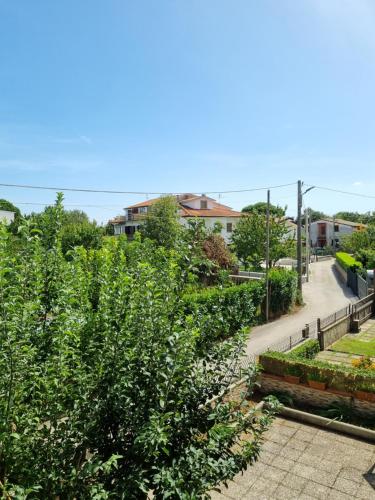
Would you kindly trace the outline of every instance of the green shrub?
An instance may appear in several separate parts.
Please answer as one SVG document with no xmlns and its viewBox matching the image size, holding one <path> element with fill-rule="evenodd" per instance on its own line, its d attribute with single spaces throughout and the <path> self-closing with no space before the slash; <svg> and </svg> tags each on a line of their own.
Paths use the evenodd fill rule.
<svg viewBox="0 0 375 500">
<path fill-rule="evenodd" d="M 288 355 L 289 358 L 304 359 L 315 359 L 316 354 L 320 352 L 320 346 L 318 340 L 311 339 L 306 341 L 301 345 L 291 351 Z"/>
<path fill-rule="evenodd" d="M 200 292 L 185 295 L 183 300 L 184 304 L 184 315 L 189 317 L 193 322 L 193 324 L 200 324 L 204 337 L 204 341 L 213 341 L 217 339 L 229 337 L 242 328 L 253 324 L 257 315 L 265 294 L 264 285 L 264 281 L 251 281 L 251 282 L 225 288 L 210 288 Z"/>
<path fill-rule="evenodd" d="M 336 259 L 339 265 L 345 270 L 352 269 L 350 270 L 355 271 L 361 268 L 362 266 L 361 262 L 357 261 L 354 257 L 347 253 L 343 252 L 337 252 L 336 255 Z"/>
<path fill-rule="evenodd" d="M 295 305 L 297 297 L 297 272 L 288 270 L 279 268 L 280 269 L 272 269 L 269 273 L 270 306 L 270 311 L 272 316 L 277 316 L 289 312 L 291 308 Z"/>
<path fill-rule="evenodd" d="M 264 372 L 280 376 L 287 374 L 292 366 L 297 367 L 301 370 L 301 376 L 302 382 L 306 383 L 309 377 L 314 376 L 318 376 L 327 383 L 327 386 L 335 389 L 349 392 L 353 392 L 357 390 L 363 390 L 369 392 L 375 392 L 375 371 L 340 365 L 340 366 L 313 359 L 296 359 L 287 354 L 276 352 L 267 352 L 260 356 L 259 361 L 263 368 Z"/>
</svg>

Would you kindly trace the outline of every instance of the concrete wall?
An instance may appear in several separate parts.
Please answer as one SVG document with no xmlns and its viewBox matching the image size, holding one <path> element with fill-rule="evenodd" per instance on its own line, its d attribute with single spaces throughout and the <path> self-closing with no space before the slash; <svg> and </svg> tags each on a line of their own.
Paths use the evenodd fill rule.
<svg viewBox="0 0 375 500">
<path fill-rule="evenodd" d="M 291 384 L 278 377 L 270 377 L 262 373 L 260 381 L 260 392 L 267 394 L 271 394 L 279 392 L 284 392 L 290 394 L 298 403 L 310 405 L 319 408 L 326 408 L 338 401 L 349 405 L 353 404 L 353 411 L 368 417 L 375 417 L 375 403 L 359 400 L 353 397 L 348 393 L 347 395 L 338 391 L 328 390 L 323 391 L 311 388 L 304 384 Z"/>
<path fill-rule="evenodd" d="M 347 284 L 347 273 L 335 260 L 334 267 L 343 283 Z"/>
<path fill-rule="evenodd" d="M 9 224 L 14 221 L 15 215 L 15 213 L 10 211 L 2 210 L 0 210 L 0 222 L 7 224 Z"/>
<path fill-rule="evenodd" d="M 326 349 L 335 342 L 341 338 L 346 334 L 350 332 L 351 326 L 351 317 L 350 315 L 343 318 L 331 325 L 330 325 L 318 333 L 319 343 L 322 351 Z"/>
</svg>

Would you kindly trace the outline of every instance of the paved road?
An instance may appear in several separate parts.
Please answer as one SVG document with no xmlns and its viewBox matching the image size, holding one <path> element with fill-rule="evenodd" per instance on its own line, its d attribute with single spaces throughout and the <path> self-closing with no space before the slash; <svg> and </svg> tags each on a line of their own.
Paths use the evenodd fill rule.
<svg viewBox="0 0 375 500">
<path fill-rule="evenodd" d="M 318 317 L 324 317 L 344 307 L 350 303 L 358 299 L 347 286 L 342 283 L 333 266 L 334 259 L 317 262 L 311 264 L 310 282 L 303 285 L 303 294 L 305 305 L 300 311 L 294 314 L 286 316 L 280 319 L 252 329 L 247 345 L 246 353 L 249 354 L 259 353 L 267 349 L 268 346 L 285 338 L 296 333 Z"/>
</svg>

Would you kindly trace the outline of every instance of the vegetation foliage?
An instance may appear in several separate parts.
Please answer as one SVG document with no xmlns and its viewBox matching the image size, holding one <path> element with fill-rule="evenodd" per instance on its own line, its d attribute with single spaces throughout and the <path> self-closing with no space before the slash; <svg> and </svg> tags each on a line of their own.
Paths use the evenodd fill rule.
<svg viewBox="0 0 375 500">
<path fill-rule="evenodd" d="M 349 254 L 344 252 L 337 252 L 336 255 L 336 260 L 344 270 L 352 269 L 350 270 L 355 271 L 362 267 L 362 264 Z"/>
<path fill-rule="evenodd" d="M 259 361 L 266 373 L 282 376 L 294 369 L 301 378 L 302 382 L 307 383 L 308 378 L 319 377 L 320 381 L 326 382 L 327 386 L 339 390 L 349 392 L 359 390 L 375 393 L 375 371 L 369 369 L 340 365 L 335 365 L 315 359 L 297 359 L 293 355 L 276 352 L 268 352 L 261 355 Z"/>
<path fill-rule="evenodd" d="M 267 242 L 266 218 L 264 214 L 255 212 L 251 214 L 242 216 L 233 232 L 232 240 L 234 248 L 238 257 L 242 262 L 247 270 L 250 267 L 255 270 L 261 269 L 261 263 L 266 259 L 266 240 Z M 287 237 L 288 230 L 285 220 L 272 217 L 270 219 L 270 264 L 271 266 L 278 260 L 283 257 L 288 257 L 290 253 L 290 242 Z"/>
<path fill-rule="evenodd" d="M 128 243 L 121 238 L 106 240 L 101 249 L 72 248 L 69 261 L 64 258 L 62 246 L 63 206 L 60 194 L 56 206 L 44 214 L 43 224 L 36 229 L 32 220 L 23 221 L 19 231 L 20 244 L 18 253 L 13 251 L 11 236 L 5 227 L 0 227 L 0 488 L 4 498 L 78 498 L 82 499 L 145 498 L 151 490 L 156 498 L 198 498 L 219 482 L 230 478 L 257 458 L 262 436 L 276 407 L 271 403 L 261 415 L 224 399 L 224 393 L 230 383 L 244 344 L 244 332 L 235 332 L 231 339 L 220 343 L 207 343 L 203 351 L 200 340 L 206 329 L 205 315 L 186 317 L 183 313 L 187 303 L 182 297 L 191 267 L 190 257 L 147 240 Z M 245 372 L 250 390 L 258 373 L 252 366 Z M 236 305 L 235 293 L 229 291 L 225 300 Z M 214 395 L 218 396 L 214 403 L 206 404 Z M 255 303 L 249 301 L 248 310 L 253 310 Z M 243 440 L 250 433 L 251 439 Z"/>
</svg>

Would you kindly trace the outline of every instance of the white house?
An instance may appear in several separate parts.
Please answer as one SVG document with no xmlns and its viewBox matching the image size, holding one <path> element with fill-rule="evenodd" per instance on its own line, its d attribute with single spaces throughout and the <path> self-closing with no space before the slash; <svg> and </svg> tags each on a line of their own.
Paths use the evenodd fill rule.
<svg viewBox="0 0 375 500">
<path fill-rule="evenodd" d="M 11 211 L 1 210 L 0 211 L 0 221 L 1 223 L 5 223 L 7 225 L 13 222 L 15 217 L 15 213 Z"/>
<path fill-rule="evenodd" d="M 175 196 L 178 206 L 179 222 L 186 226 L 188 219 L 192 219 L 197 217 L 204 220 L 207 228 L 213 228 L 216 222 L 221 223 L 222 227 L 221 233 L 226 242 L 230 242 L 233 230 L 239 219 L 243 214 L 233 210 L 229 207 L 219 203 L 214 199 L 205 195 L 196 195 L 189 193 Z M 125 208 L 125 215 L 116 217 L 108 222 L 114 226 L 114 235 L 127 234 L 130 239 L 137 229 L 138 229 L 149 209 L 159 198 L 155 198 Z"/>
<path fill-rule="evenodd" d="M 364 230 L 367 226 L 364 224 L 333 218 L 327 218 L 310 223 L 310 239 L 311 247 L 315 247 L 322 248 L 328 246 L 332 246 L 338 248 L 340 245 L 342 237 L 349 235 L 356 231 Z"/>
</svg>

